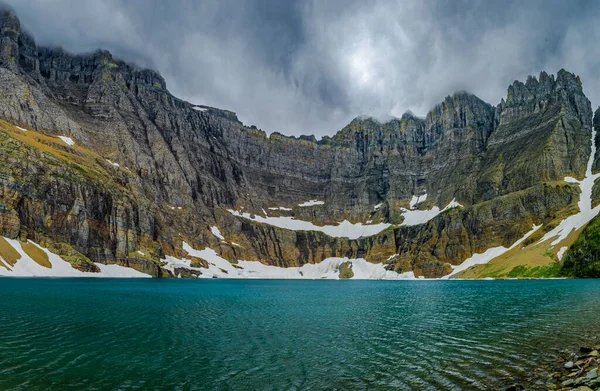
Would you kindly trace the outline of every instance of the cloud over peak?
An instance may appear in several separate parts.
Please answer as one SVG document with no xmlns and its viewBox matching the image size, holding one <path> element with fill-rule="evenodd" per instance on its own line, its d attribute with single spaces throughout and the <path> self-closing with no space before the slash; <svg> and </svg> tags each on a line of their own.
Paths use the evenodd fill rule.
<svg viewBox="0 0 600 391">
<path fill-rule="evenodd" d="M 236 0 L 175 1 L 147 0 L 101 0 L 90 2 L 67 0 L 5 0 L 17 13 L 23 24 L 41 45 L 61 46 L 72 52 L 83 52 L 101 48 L 110 50 L 116 57 L 159 70 L 172 93 L 195 104 L 203 104 L 235 111 L 244 123 L 254 124 L 270 133 L 332 135 L 359 114 L 377 117 L 401 116 L 407 109 L 421 116 L 447 96 L 458 90 L 466 90 L 493 104 L 498 104 L 511 82 L 545 70 L 551 73 L 564 68 L 581 76 L 585 91 L 594 106 L 600 104 L 600 55 L 595 47 L 600 40 L 600 4 L 592 1 L 529 1 L 485 2 L 460 0 L 449 2 L 413 0 L 398 1 L 382 0 L 370 2 L 343 0 L 319 1 Z"/>
</svg>

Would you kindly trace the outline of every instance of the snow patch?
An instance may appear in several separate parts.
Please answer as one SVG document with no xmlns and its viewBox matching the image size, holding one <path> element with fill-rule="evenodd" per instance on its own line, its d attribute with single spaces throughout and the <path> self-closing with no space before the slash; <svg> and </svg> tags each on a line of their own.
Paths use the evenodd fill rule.
<svg viewBox="0 0 600 391">
<path fill-rule="evenodd" d="M 418 196 L 419 197 L 413 195 L 409 204 L 410 209 L 414 209 L 416 205 L 421 203 L 425 201 L 427 198 L 427 194 L 422 194 L 424 195 Z"/>
<path fill-rule="evenodd" d="M 378 204 L 374 206 L 374 211 L 376 211 L 384 204 L 382 203 Z"/>
<path fill-rule="evenodd" d="M 270 207 L 267 209 L 272 210 L 279 210 L 288 211 L 292 211 L 292 208 L 282 207 Z"/>
<path fill-rule="evenodd" d="M 211 229 L 212 234 L 216 237 L 221 240 L 225 240 L 225 238 L 220 231 L 218 227 L 214 226 L 212 226 Z"/>
<path fill-rule="evenodd" d="M 47 254 L 52 267 L 48 268 L 41 266 L 26 254 L 18 240 L 5 238 L 8 243 L 20 254 L 20 258 L 13 267 L 8 266 L 8 270 L 0 267 L 0 276 L 39 277 L 108 277 L 112 278 L 121 277 L 137 277 L 150 278 L 151 276 L 130 268 L 118 265 L 106 265 L 98 263 L 95 264 L 102 270 L 98 273 L 88 272 L 82 272 L 72 267 L 72 265 L 64 260 L 59 256 L 31 241 L 29 241 Z"/>
<path fill-rule="evenodd" d="M 572 215 L 561 221 L 559 225 L 549 232 L 545 234 L 539 242 L 540 243 L 553 238 L 557 238 L 551 242 L 551 246 L 555 246 L 567 237 L 572 231 L 580 229 L 600 212 L 600 204 L 592 209 L 592 191 L 594 183 L 600 174 L 592 174 L 592 167 L 596 150 L 595 142 L 596 130 L 592 127 L 591 146 L 591 152 L 587 164 L 585 178 L 580 181 L 571 177 L 565 177 L 564 180 L 570 183 L 577 183 L 581 191 L 579 202 L 578 200 L 579 213 Z"/>
<path fill-rule="evenodd" d="M 408 226 L 412 226 L 426 223 L 441 213 L 447 210 L 458 207 L 462 207 L 462 205 L 457 202 L 454 198 L 447 206 L 440 210 L 440 208 L 436 206 L 431 209 L 427 210 L 408 210 L 404 208 L 401 208 L 404 218 L 405 218 L 401 225 Z M 417 198 L 418 198 L 413 196 L 413 199 Z"/>
<path fill-rule="evenodd" d="M 145 253 L 139 250 L 138 249 L 137 253 L 143 256 L 145 256 Z"/>
<path fill-rule="evenodd" d="M 221 257 L 212 249 L 195 250 L 187 243 L 183 241 L 183 249 L 191 255 L 205 259 L 209 264 L 208 268 L 190 268 L 191 261 L 184 259 L 178 259 L 171 257 L 167 257 L 168 268 L 172 270 L 176 267 L 183 267 L 201 272 L 200 278 L 257 278 L 280 279 L 339 279 L 339 270 L 342 264 L 350 262 L 354 275 L 351 279 L 414 279 L 414 272 L 408 272 L 400 274 L 393 271 L 386 270 L 383 264 L 376 264 L 370 263 L 363 259 L 333 258 L 328 258 L 317 264 L 306 264 L 300 267 L 293 267 L 285 268 L 267 265 L 259 262 L 239 260 L 236 266 Z"/>
<path fill-rule="evenodd" d="M 207 108 L 197 107 L 199 106 L 196 106 L 192 107 L 192 108 L 197 111 L 204 112 L 208 111 L 208 109 Z"/>
<path fill-rule="evenodd" d="M 300 207 L 308 207 L 318 205 L 324 205 L 325 203 L 324 201 L 314 200 L 310 200 L 297 205 Z"/>
<path fill-rule="evenodd" d="M 72 138 L 65 136 L 58 136 L 63 142 L 70 146 L 74 145 L 75 143 Z"/>
<path fill-rule="evenodd" d="M 478 254 L 474 254 L 469 258 L 468 258 L 459 265 L 457 266 L 452 265 L 453 271 L 449 274 L 441 278 L 446 279 L 475 265 L 484 264 L 514 248 L 520 244 L 530 236 L 538 229 L 543 225 L 533 225 L 532 230 L 526 233 L 523 237 L 516 241 L 513 245 L 508 248 L 501 246 L 491 248 L 487 249 L 484 253 Z"/>
<path fill-rule="evenodd" d="M 27 132 L 27 129 L 17 126 L 16 127 L 16 128 L 22 131 Z"/>
<path fill-rule="evenodd" d="M 359 223 L 353 224 L 345 220 L 338 225 L 320 226 L 316 225 L 311 222 L 301 220 L 297 220 L 293 217 L 288 216 L 270 217 L 264 217 L 250 214 L 250 213 L 236 211 L 228 209 L 231 214 L 257 222 L 274 226 L 286 229 L 302 231 L 319 231 L 333 237 L 346 237 L 350 239 L 356 239 L 360 237 L 371 236 L 376 234 L 391 226 L 391 224 L 385 223 L 366 225 Z"/>
<path fill-rule="evenodd" d="M 107 265 L 99 263 L 95 264 L 100 268 L 101 272 L 99 273 L 82 273 L 84 277 L 95 277 L 118 278 L 151 278 L 151 276 L 147 274 L 138 271 L 134 269 L 114 264 Z"/>
<path fill-rule="evenodd" d="M 562 260 L 562 258 L 564 254 L 568 248 L 567 246 L 562 246 L 557 253 L 557 256 L 559 260 Z"/>
<path fill-rule="evenodd" d="M 117 163 L 113 162 L 108 159 L 106 159 L 109 164 L 113 166 L 117 167 L 121 166 Z"/>
</svg>

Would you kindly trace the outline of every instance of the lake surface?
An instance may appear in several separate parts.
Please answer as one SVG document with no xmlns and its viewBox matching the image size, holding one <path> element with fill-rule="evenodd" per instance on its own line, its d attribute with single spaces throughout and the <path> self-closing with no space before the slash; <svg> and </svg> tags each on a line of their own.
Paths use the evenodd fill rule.
<svg viewBox="0 0 600 391">
<path fill-rule="evenodd" d="M 541 355 L 578 338 L 580 331 L 598 327 L 600 308 L 600 280 L 494 281 L 309 281 L 275 280 L 134 280 L 1 278 L 0 283 L 0 389 L 87 389 L 274 390 L 315 389 L 426 390 L 495 389 L 506 379 L 518 377 Z"/>
</svg>

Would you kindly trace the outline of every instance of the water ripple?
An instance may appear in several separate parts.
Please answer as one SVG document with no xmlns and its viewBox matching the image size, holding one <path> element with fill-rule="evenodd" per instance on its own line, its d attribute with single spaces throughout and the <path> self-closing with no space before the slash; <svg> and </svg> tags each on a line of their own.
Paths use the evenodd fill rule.
<svg viewBox="0 0 600 391">
<path fill-rule="evenodd" d="M 494 390 L 507 381 L 520 375 L 536 357 L 546 354 L 557 344 L 565 344 L 580 330 L 589 331 L 591 321 L 600 310 L 600 281 L 579 281 L 417 282 L 343 281 L 164 281 L 1 279 L 0 292 L 0 389 L 138 390 L 143 389 L 204 390 L 220 389 L 279 390 L 331 389 L 346 390 Z"/>
</svg>

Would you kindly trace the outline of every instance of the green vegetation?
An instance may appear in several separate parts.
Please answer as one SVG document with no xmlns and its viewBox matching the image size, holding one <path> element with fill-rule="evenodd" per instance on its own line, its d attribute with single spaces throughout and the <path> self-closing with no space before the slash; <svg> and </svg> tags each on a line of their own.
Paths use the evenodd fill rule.
<svg viewBox="0 0 600 391">
<path fill-rule="evenodd" d="M 352 270 L 352 265 L 349 261 L 342 264 L 339 269 L 339 278 L 342 279 L 349 279 L 355 276 Z"/>
<path fill-rule="evenodd" d="M 555 263 L 550 265 L 544 266 L 529 267 L 525 265 L 520 265 L 513 268 L 510 272 L 505 275 L 505 277 L 512 278 L 546 278 L 557 277 L 560 275 L 561 263 Z"/>
<path fill-rule="evenodd" d="M 568 277 L 591 278 L 600 278 L 600 216 L 597 216 L 585 227 L 579 236 L 574 242 L 566 253 L 562 267 L 561 274 Z"/>
</svg>

